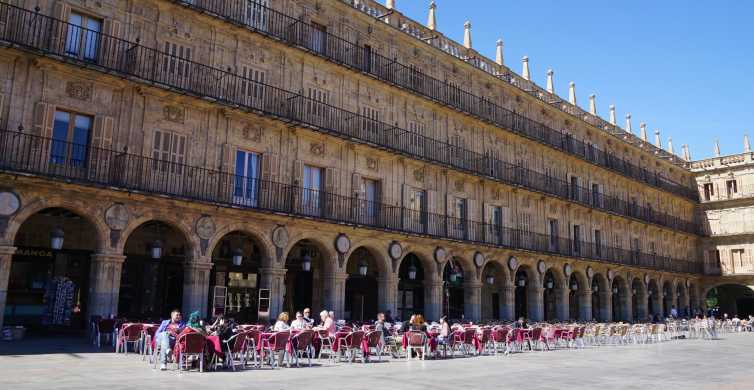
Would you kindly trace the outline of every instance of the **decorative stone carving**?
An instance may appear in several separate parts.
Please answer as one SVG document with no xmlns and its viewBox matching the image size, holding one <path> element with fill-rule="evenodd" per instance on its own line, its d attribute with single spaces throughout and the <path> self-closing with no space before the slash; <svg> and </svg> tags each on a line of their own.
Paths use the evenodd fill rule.
<svg viewBox="0 0 754 390">
<path fill-rule="evenodd" d="M 272 232 L 272 241 L 274 245 L 278 248 L 285 248 L 289 241 L 289 234 L 285 226 L 277 226 Z"/>
<path fill-rule="evenodd" d="M 351 245 L 351 241 L 350 240 L 346 234 L 341 233 L 336 237 L 335 242 L 335 249 L 339 252 L 337 253 L 343 254 L 347 253 L 350 249 Z"/>
<path fill-rule="evenodd" d="M 573 269 L 571 264 L 565 264 L 564 267 L 564 273 L 566 277 L 570 277 L 571 273 L 572 273 Z"/>
<path fill-rule="evenodd" d="M 399 242 L 395 241 L 392 241 L 389 245 L 388 249 L 388 253 L 393 260 L 396 260 L 400 258 L 402 254 L 402 250 L 403 250 Z"/>
<path fill-rule="evenodd" d="M 512 256 L 510 256 L 510 257 L 508 260 L 508 265 L 511 270 L 514 271 L 518 268 L 519 263 L 516 257 Z"/>
<path fill-rule="evenodd" d="M 196 221 L 195 228 L 196 233 L 201 239 L 208 240 L 215 234 L 216 230 L 216 226 L 212 218 L 208 216 L 202 216 Z"/>
<path fill-rule="evenodd" d="M 413 171 L 414 179 L 418 182 L 423 182 L 425 177 L 423 169 L 416 169 Z"/>
<path fill-rule="evenodd" d="M 115 203 L 108 208 L 105 212 L 105 221 L 108 226 L 113 230 L 121 231 L 125 229 L 130 219 L 130 214 L 126 206 L 120 203 Z"/>
<path fill-rule="evenodd" d="M 325 146 L 323 142 L 312 142 L 310 145 L 310 153 L 316 156 L 320 156 L 324 155 L 325 151 Z"/>
<path fill-rule="evenodd" d="M 256 143 L 261 142 L 262 136 L 262 130 L 260 126 L 248 125 L 242 130 L 243 138 L 252 142 Z"/>
<path fill-rule="evenodd" d="M 73 98 L 81 100 L 88 101 L 91 99 L 93 91 L 93 86 L 92 84 L 80 81 L 69 81 L 66 85 L 66 91 L 67 95 Z"/>
<path fill-rule="evenodd" d="M 2 191 L 0 194 L 0 216 L 10 216 L 14 214 L 19 210 L 21 203 L 19 197 L 15 193 L 8 191 Z"/>
<path fill-rule="evenodd" d="M 164 119 L 177 123 L 184 123 L 185 117 L 185 110 L 183 107 L 167 105 L 163 109 Z"/>
<path fill-rule="evenodd" d="M 540 274 L 545 274 L 547 267 L 545 262 L 543 261 L 545 260 L 539 260 L 538 265 L 537 263 L 537 268 Z"/>
<path fill-rule="evenodd" d="M 458 179 L 454 181 L 454 188 L 456 192 L 464 192 L 465 187 L 465 183 L 464 180 L 460 179 Z"/>
<path fill-rule="evenodd" d="M 367 157 L 366 160 L 366 162 L 367 168 L 373 171 L 377 171 L 378 169 L 378 160 L 375 158 L 371 157 Z"/>
</svg>

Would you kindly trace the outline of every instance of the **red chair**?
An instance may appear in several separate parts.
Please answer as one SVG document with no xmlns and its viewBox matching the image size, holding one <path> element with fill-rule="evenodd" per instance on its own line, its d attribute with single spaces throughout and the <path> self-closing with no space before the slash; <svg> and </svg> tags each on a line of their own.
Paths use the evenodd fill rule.
<svg viewBox="0 0 754 390">
<path fill-rule="evenodd" d="M 509 329 L 504 327 L 497 327 L 492 330 L 492 340 L 494 344 L 494 350 L 496 355 L 502 346 L 503 353 L 507 350 L 508 344 L 508 340 L 507 336 L 508 336 Z"/>
<path fill-rule="evenodd" d="M 482 329 L 480 338 L 479 343 L 480 341 L 480 353 L 485 354 L 495 350 L 495 344 L 491 337 L 492 333 L 491 329 L 486 327 Z"/>
<path fill-rule="evenodd" d="M 133 344 L 134 351 L 136 350 L 138 345 L 141 340 L 142 336 L 143 324 L 127 324 L 119 331 L 117 340 L 116 345 L 116 354 L 122 350 L 127 355 L 127 348 L 129 342 Z"/>
<path fill-rule="evenodd" d="M 550 350 L 550 345 L 556 346 L 557 342 L 557 336 L 558 330 L 554 327 L 548 327 L 541 333 L 538 342 L 540 346 Z"/>
<path fill-rule="evenodd" d="M 115 330 L 115 319 L 99 319 L 96 323 L 96 330 L 95 328 L 96 336 L 95 336 L 97 348 L 101 348 L 101 342 L 102 336 L 105 336 L 109 342 L 114 343 L 116 339 Z"/>
<path fill-rule="evenodd" d="M 528 340 L 530 343 L 530 350 L 532 349 L 531 344 L 534 344 L 534 346 L 540 348 L 538 349 L 542 350 L 542 346 L 539 343 L 542 333 L 542 328 L 540 327 L 536 327 L 531 331 L 529 339 Z"/>
<path fill-rule="evenodd" d="M 365 363 L 365 355 L 362 349 L 362 343 L 364 336 L 364 331 L 354 331 L 339 340 L 338 350 L 339 358 L 347 358 L 349 362 L 353 362 L 358 354 L 361 356 L 362 363 Z"/>
<path fill-rule="evenodd" d="M 234 372 L 236 369 L 236 360 L 238 360 L 243 369 L 246 365 L 246 350 L 248 347 L 248 341 L 246 332 L 239 332 L 224 342 L 226 348 L 225 349 L 224 364 L 231 367 Z"/>
<path fill-rule="evenodd" d="M 381 356 L 383 352 L 384 347 L 383 338 L 383 333 L 380 331 L 373 331 L 368 332 L 365 336 L 367 343 L 367 350 L 371 353 L 372 350 L 374 350 L 374 354 L 378 357 L 378 360 L 381 361 Z"/>
<path fill-rule="evenodd" d="M 143 324 L 141 339 L 141 346 L 142 360 L 146 360 L 147 356 L 153 354 L 153 342 L 155 335 L 156 331 L 159 326 L 154 324 Z"/>
<path fill-rule="evenodd" d="M 316 359 L 320 359 L 323 353 L 327 354 L 329 360 L 334 360 L 338 357 L 334 349 L 334 337 L 330 336 L 327 330 L 322 329 L 317 331 L 318 337 L 320 341 L 320 348 Z"/>
<path fill-rule="evenodd" d="M 419 356 L 421 360 L 425 360 L 427 349 L 427 336 L 424 332 L 418 331 L 409 331 L 407 335 L 406 359 L 411 360 L 414 351 L 418 351 L 420 352 Z"/>
<path fill-rule="evenodd" d="M 246 349 L 245 354 L 244 361 L 252 361 L 254 366 L 259 366 L 260 364 L 258 357 L 257 348 L 258 348 L 261 332 L 255 328 L 253 328 L 243 332 L 246 338 Z"/>
<path fill-rule="evenodd" d="M 269 359 L 269 363 L 272 368 L 279 366 L 285 358 L 287 354 L 287 345 L 290 337 L 290 333 L 286 331 L 279 332 L 276 332 L 269 337 L 261 339 L 261 345 L 262 353 Z M 275 355 L 282 353 L 282 357 L 279 359 L 275 359 Z M 290 362 L 288 364 L 290 367 Z"/>
<path fill-rule="evenodd" d="M 299 359 L 306 356 L 308 360 L 308 364 L 311 368 L 311 361 L 313 354 L 313 341 L 315 333 L 311 330 L 303 330 L 291 338 L 292 351 L 291 356 L 295 361 L 296 366 L 299 367 Z"/>
<path fill-rule="evenodd" d="M 472 328 L 467 328 L 463 330 L 463 339 L 462 346 L 465 355 L 472 355 L 476 354 L 476 344 L 475 346 L 476 329 Z"/>
<path fill-rule="evenodd" d="M 178 336 L 176 340 L 175 354 L 177 355 L 177 359 L 179 371 L 183 370 L 184 366 L 189 370 L 189 360 L 192 356 L 199 360 L 199 368 L 200 372 L 203 372 L 205 350 L 207 342 L 205 337 L 201 334 L 197 332 L 185 332 Z"/>
</svg>

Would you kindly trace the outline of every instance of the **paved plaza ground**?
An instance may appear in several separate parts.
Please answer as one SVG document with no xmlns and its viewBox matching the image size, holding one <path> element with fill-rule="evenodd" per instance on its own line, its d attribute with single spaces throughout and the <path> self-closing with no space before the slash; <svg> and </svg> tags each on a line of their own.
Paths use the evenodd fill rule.
<svg viewBox="0 0 754 390">
<path fill-rule="evenodd" d="M 0 342 L 0 389 L 71 389 L 94 388 L 110 390 L 140 388 L 151 389 L 322 389 L 361 389 L 378 387 L 382 389 L 483 389 L 502 388 L 565 389 L 754 389 L 754 333 L 724 334 L 720 340 L 684 340 L 645 345 L 590 347 L 584 349 L 521 353 L 510 356 L 491 356 L 431 361 L 415 361 L 393 360 L 381 363 L 324 365 L 310 368 L 256 369 L 237 372 L 178 373 L 174 371 L 161 372 L 152 369 L 135 354 L 126 356 L 96 350 L 79 340 L 29 340 L 14 343 Z"/>
</svg>

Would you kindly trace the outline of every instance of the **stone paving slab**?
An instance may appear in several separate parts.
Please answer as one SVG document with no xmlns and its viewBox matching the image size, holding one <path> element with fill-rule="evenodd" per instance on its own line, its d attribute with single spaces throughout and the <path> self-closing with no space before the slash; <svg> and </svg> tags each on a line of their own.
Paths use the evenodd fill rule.
<svg viewBox="0 0 754 390">
<path fill-rule="evenodd" d="M 141 388 L 154 389 L 248 389 L 253 388 L 276 389 L 316 388 L 325 389 L 360 389 L 378 387 L 385 389 L 489 389 L 494 388 L 579 389 L 754 389 L 754 333 L 724 335 L 720 340 L 684 340 L 645 345 L 611 346 L 541 352 L 529 352 L 507 356 L 491 356 L 420 361 L 391 360 L 380 363 L 324 364 L 309 368 L 253 369 L 236 372 L 179 373 L 175 371 L 162 372 L 151 368 L 135 354 L 124 356 L 97 350 L 80 340 L 29 340 L 19 343 L 0 343 L 0 389 L 72 389 L 95 388 L 108 390 Z"/>
</svg>

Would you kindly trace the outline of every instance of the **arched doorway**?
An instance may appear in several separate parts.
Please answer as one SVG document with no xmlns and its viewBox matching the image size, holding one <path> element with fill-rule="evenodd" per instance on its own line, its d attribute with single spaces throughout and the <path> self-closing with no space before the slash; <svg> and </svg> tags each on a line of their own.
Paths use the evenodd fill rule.
<svg viewBox="0 0 754 390">
<path fill-rule="evenodd" d="M 655 280 L 650 280 L 647 290 L 647 308 L 648 314 L 652 316 L 654 320 L 655 315 L 660 315 L 663 314 L 659 312 L 661 300 L 659 299 L 661 298 L 659 288 Z"/>
<path fill-rule="evenodd" d="M 179 230 L 161 221 L 153 220 L 144 223 L 135 229 L 127 239 L 124 249 L 126 257 L 122 270 L 118 309 L 120 315 L 132 320 L 156 321 L 167 316 L 172 309 L 181 308 L 183 299 L 183 280 L 184 276 L 183 265 L 188 248 L 187 239 Z"/>
<path fill-rule="evenodd" d="M 443 272 L 444 291 L 443 308 L 443 314 L 448 317 L 449 321 L 464 319 L 464 271 L 460 263 L 457 259 L 450 259 L 445 265 Z"/>
<path fill-rule="evenodd" d="M 393 313 L 401 320 L 407 320 L 413 314 L 419 313 L 424 314 L 424 295 L 425 271 L 422 263 L 419 257 L 413 253 L 409 253 L 402 259 L 399 269 L 399 275 L 397 305 L 397 313 Z"/>
<path fill-rule="evenodd" d="M 562 288 L 562 282 L 551 269 L 546 271 L 543 283 L 544 290 L 543 293 L 544 316 L 545 321 L 551 322 L 556 321 L 559 319 L 557 307 L 558 305 L 558 293 Z"/>
<path fill-rule="evenodd" d="M 345 296 L 344 319 L 352 321 L 362 322 L 374 319 L 378 311 L 378 282 L 379 270 L 376 260 L 370 251 L 364 247 L 360 247 L 353 251 L 353 253 L 349 256 L 346 269 L 348 276 L 345 287 Z"/>
<path fill-rule="evenodd" d="M 743 285 L 733 284 L 725 284 L 709 289 L 705 298 L 708 310 L 718 318 L 722 318 L 726 314 L 730 317 L 737 315 L 741 318 L 747 318 L 748 315 L 754 315 L 754 291 L 749 287 Z"/>
<path fill-rule="evenodd" d="M 323 284 L 325 260 L 323 253 L 315 242 L 305 239 L 296 243 L 289 252 L 286 259 L 285 294 L 283 308 L 291 314 L 310 307 L 314 320 L 319 321 L 318 313 L 323 306 Z"/>
<path fill-rule="evenodd" d="M 234 318 L 237 323 L 245 324 L 258 322 L 260 269 L 262 260 L 264 256 L 260 247 L 253 237 L 246 233 L 239 231 L 234 231 L 224 235 L 212 250 L 212 259 L 213 265 L 210 275 L 209 304 L 209 316 L 215 316 L 223 313 L 226 317 Z"/>
<path fill-rule="evenodd" d="M 573 321 L 580 319 L 580 304 L 579 299 L 580 291 L 582 287 L 578 280 L 575 273 L 572 273 L 569 279 L 569 319 Z"/>
<path fill-rule="evenodd" d="M 506 277 L 504 269 L 500 264 L 494 261 L 489 261 L 484 267 L 482 271 L 482 320 L 501 320 L 503 317 L 504 288 Z"/>
<path fill-rule="evenodd" d="M 663 316 L 666 318 L 670 317 L 671 309 L 675 307 L 674 295 L 675 295 L 671 284 L 669 281 L 665 281 L 663 285 L 663 290 L 662 294 L 663 300 Z"/>
<path fill-rule="evenodd" d="M 612 316 L 613 321 L 631 321 L 632 309 L 626 310 L 625 309 L 629 303 L 629 298 L 633 294 L 629 294 L 626 288 L 625 282 L 623 278 L 619 276 L 615 276 L 612 282 L 612 300 L 611 304 Z"/>
<path fill-rule="evenodd" d="M 516 272 L 515 279 L 515 318 L 517 319 L 522 317 L 527 318 L 529 317 L 529 304 L 528 289 L 530 282 L 529 272 L 524 269 L 520 269 Z"/>
<path fill-rule="evenodd" d="M 4 325 L 11 326 L 24 326 L 34 331 L 41 329 L 60 331 L 80 331 L 87 328 L 88 320 L 86 316 L 90 278 L 91 255 L 98 247 L 97 230 L 93 223 L 77 213 L 67 209 L 55 207 L 41 210 L 31 216 L 22 223 L 14 239 L 14 244 L 17 249 L 12 257 L 7 292 Z"/>
</svg>

